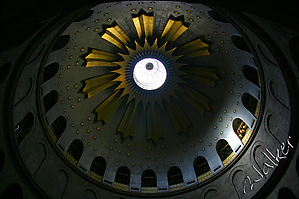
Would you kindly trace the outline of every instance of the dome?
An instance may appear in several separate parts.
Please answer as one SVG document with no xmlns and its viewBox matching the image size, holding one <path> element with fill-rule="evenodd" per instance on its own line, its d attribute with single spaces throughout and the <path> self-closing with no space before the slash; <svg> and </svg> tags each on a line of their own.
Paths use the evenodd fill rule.
<svg viewBox="0 0 299 199">
<path fill-rule="evenodd" d="M 48 128 L 49 134 L 59 151 L 81 172 L 85 173 L 94 180 L 102 182 L 103 176 L 112 175 L 106 172 L 108 166 L 117 170 L 125 168 L 126 172 L 118 179 L 117 172 L 111 176 L 114 182 L 112 187 L 127 191 L 139 190 L 143 193 L 156 193 L 160 190 L 176 191 L 185 188 L 184 183 L 191 184 L 203 182 L 225 169 L 242 150 L 252 135 L 258 116 L 261 98 L 260 91 L 261 83 L 258 67 L 254 61 L 254 57 L 240 32 L 230 23 L 222 23 L 214 19 L 213 10 L 204 5 L 168 4 L 176 10 L 159 16 L 159 7 L 163 6 L 164 2 L 150 3 L 150 7 L 141 3 L 132 4 L 123 2 L 107 8 L 102 5 L 92 8 L 93 14 L 83 21 L 70 23 L 58 37 L 55 45 L 45 60 L 44 70 L 41 70 L 40 101 L 45 124 Z M 141 185 L 130 187 L 130 174 L 133 169 L 137 178 L 142 178 Z M 167 176 L 169 185 L 161 185 L 157 188 L 157 179 L 161 176 Z M 112 10 L 128 9 L 120 18 Z M 46 76 L 54 67 L 55 71 L 50 78 Z M 185 168 L 195 168 L 186 172 Z M 161 78 L 156 74 L 161 72 Z M 159 77 L 155 80 L 153 74 Z M 113 181 L 106 180 L 109 184 Z"/>
<path fill-rule="evenodd" d="M 287 159 L 296 148 L 296 138 L 290 124 L 296 117 L 290 115 L 295 106 L 291 100 L 297 89 L 289 86 L 294 79 L 285 77 L 284 69 L 279 68 L 285 64 L 262 41 L 264 37 L 258 34 L 245 16 L 239 20 L 234 13 L 197 3 L 153 1 L 139 2 L 126 2 L 103 3 L 91 8 L 84 8 L 68 17 L 52 23 L 50 32 L 41 34 L 40 40 L 18 76 L 12 97 L 13 101 L 11 122 L 14 129 L 15 150 L 20 154 L 20 160 L 36 185 L 51 198 L 67 197 L 80 198 L 99 198 L 101 194 L 105 198 L 138 198 L 142 197 L 157 198 L 191 198 L 201 193 L 203 198 L 221 196 L 225 191 L 224 186 L 227 180 L 231 188 L 228 193 L 249 198 L 259 194 L 263 186 L 279 176 L 279 171 L 283 170 L 283 159 Z M 64 196 L 66 188 L 73 186 L 74 193 Z M 57 188 L 58 192 L 51 192 L 50 188 Z M 298 73 L 297 69 L 292 68 L 294 74 Z"/>
</svg>

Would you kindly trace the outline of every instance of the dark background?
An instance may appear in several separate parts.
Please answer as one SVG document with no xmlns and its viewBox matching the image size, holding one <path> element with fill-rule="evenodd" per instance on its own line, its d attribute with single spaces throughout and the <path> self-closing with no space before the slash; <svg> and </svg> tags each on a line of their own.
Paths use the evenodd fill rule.
<svg viewBox="0 0 299 199">
<path fill-rule="evenodd" d="M 46 1 L 40 0 L 1 0 L 0 3 L 0 38 L 1 36 L 0 45 L 0 53 L 5 50 L 9 49 L 18 45 L 25 41 L 40 27 L 35 25 L 46 19 L 54 16 L 58 14 L 66 14 L 83 7 L 88 6 L 96 5 L 105 1 L 99 0 L 50 0 Z M 273 21 L 296 31 L 299 33 L 299 1 L 295 0 L 284 0 L 286 1 L 278 0 L 200 0 L 196 1 L 192 0 L 188 0 L 184 2 L 199 3 L 226 8 L 238 12 L 247 12 Z M 115 2 L 111 0 L 106 0 L 105 2 Z"/>
</svg>

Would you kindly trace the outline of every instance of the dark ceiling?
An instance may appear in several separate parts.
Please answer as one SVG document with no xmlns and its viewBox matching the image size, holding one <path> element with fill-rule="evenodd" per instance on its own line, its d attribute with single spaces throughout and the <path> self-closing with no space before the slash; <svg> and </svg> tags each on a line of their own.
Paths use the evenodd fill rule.
<svg viewBox="0 0 299 199">
<path fill-rule="evenodd" d="M 62 13 L 66 14 L 72 12 L 72 11 L 82 7 L 95 5 L 105 1 L 89 0 L 53 0 L 49 1 L 31 0 L 2 0 L 0 4 L 2 10 L 0 13 L 1 18 L 0 26 L 2 31 L 0 33 L 1 37 L 0 48 L 0 52 L 16 46 L 20 44 L 28 38 L 35 30 L 34 28 L 36 24 L 48 18 Z M 269 19 L 275 22 L 283 25 L 298 32 L 299 32 L 299 14 L 298 10 L 299 6 L 299 2 L 294 0 L 283 1 L 279 0 L 252 0 L 248 1 L 244 0 L 200 0 L 196 1 L 192 0 L 188 0 L 185 2 L 199 3 L 226 8 L 232 10 L 246 12 Z M 116 2 L 114 1 L 108 0 L 104 2 Z"/>
</svg>

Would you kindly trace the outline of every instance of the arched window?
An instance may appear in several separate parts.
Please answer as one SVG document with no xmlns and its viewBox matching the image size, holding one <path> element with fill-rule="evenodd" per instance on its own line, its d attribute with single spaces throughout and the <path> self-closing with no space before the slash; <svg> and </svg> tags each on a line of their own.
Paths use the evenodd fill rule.
<svg viewBox="0 0 299 199">
<path fill-rule="evenodd" d="M 57 103 L 58 97 L 58 92 L 53 90 L 54 91 L 52 91 L 48 93 L 42 98 L 42 102 L 41 105 L 43 113 L 45 114 Z"/>
<path fill-rule="evenodd" d="M 244 93 L 242 96 L 242 102 L 244 106 L 250 113 L 256 117 L 258 116 L 259 105 L 259 101 L 254 97 L 250 94 L 248 93 Z"/>
<path fill-rule="evenodd" d="M 291 189 L 290 189 L 286 187 L 283 187 L 279 189 L 278 195 L 278 199 L 282 199 L 286 198 L 291 199 L 295 199 L 297 198 Z"/>
<path fill-rule="evenodd" d="M 260 87 L 260 82 L 258 73 L 257 69 L 254 68 L 250 66 L 246 65 L 245 64 L 242 68 L 242 71 L 244 75 L 246 78 L 247 79 L 251 82 L 255 84 L 255 85 Z"/>
<path fill-rule="evenodd" d="M 65 130 L 66 128 L 66 124 L 67 124 L 66 120 L 63 116 L 59 116 L 52 124 L 49 128 L 49 133 L 54 143 L 58 142 L 57 141 Z"/>
<path fill-rule="evenodd" d="M 198 156 L 194 161 L 193 166 L 199 183 L 200 182 L 201 182 L 208 178 L 212 175 L 212 173 L 209 166 L 207 161 L 204 157 L 200 156 Z"/>
<path fill-rule="evenodd" d="M 33 126 L 34 122 L 34 117 L 32 113 L 30 112 L 16 125 L 15 130 L 15 136 L 18 144 L 20 144 L 22 140 L 26 137 L 31 130 Z"/>
<path fill-rule="evenodd" d="M 233 122 L 233 127 L 234 131 L 239 138 L 242 142 L 245 145 L 247 142 L 252 132 L 251 130 L 246 123 L 242 120 L 238 118 L 236 118 Z"/>
<path fill-rule="evenodd" d="M 177 167 L 174 166 L 170 168 L 168 172 L 168 176 L 167 174 L 169 186 L 185 182 L 183 180 L 183 178 L 182 173 L 180 169 Z"/>
<path fill-rule="evenodd" d="M 247 51 L 245 52 L 251 53 L 251 52 L 248 46 L 243 38 L 243 37 L 235 35 L 234 34 L 231 38 L 233 44 L 239 49 L 243 51 Z"/>
<path fill-rule="evenodd" d="M 116 173 L 115 180 L 113 187 L 114 186 L 116 188 L 123 190 L 129 191 L 130 177 L 130 171 L 127 167 L 123 166 L 119 168 L 118 169 Z"/>
<path fill-rule="evenodd" d="M 68 160 L 74 165 L 78 165 L 77 164 L 83 152 L 83 145 L 82 141 L 81 141 L 77 139 L 73 141 L 69 147 L 65 155 Z"/>
<path fill-rule="evenodd" d="M 93 160 L 93 161 L 89 171 L 88 175 L 94 179 L 101 182 L 103 178 L 104 173 L 106 168 L 106 162 L 104 158 L 100 156 L 99 156 L 97 157 Z"/>
<path fill-rule="evenodd" d="M 182 173 L 180 169 L 178 167 L 174 166 L 170 168 L 167 175 L 168 178 L 169 190 L 173 191 L 179 189 L 183 188 L 184 187 L 184 183 Z"/>
<path fill-rule="evenodd" d="M 58 71 L 59 67 L 59 64 L 56 62 L 50 64 L 45 67 L 42 79 L 42 83 L 44 83 L 54 77 Z"/>
<path fill-rule="evenodd" d="M 216 149 L 218 154 L 222 161 L 224 166 L 228 165 L 233 159 L 234 157 L 235 156 L 233 151 L 231 147 L 226 140 L 225 140 L 222 139 L 218 141 L 216 145 Z"/>
<path fill-rule="evenodd" d="M 51 52 L 59 50 L 65 46 L 67 43 L 68 45 L 69 39 L 70 41 L 70 36 L 68 35 L 63 35 L 59 37 L 56 41 L 55 45 L 53 47 Z"/>
<path fill-rule="evenodd" d="M 142 193 L 156 193 L 157 191 L 157 181 L 155 172 L 149 169 L 147 170 L 145 170 L 142 175 L 141 190 Z"/>
<path fill-rule="evenodd" d="M 209 10 L 211 11 L 208 11 L 208 13 L 210 16 L 212 18 L 217 21 L 224 23 L 230 23 L 226 20 L 228 19 L 223 18 L 219 13 L 213 10 Z"/>
</svg>

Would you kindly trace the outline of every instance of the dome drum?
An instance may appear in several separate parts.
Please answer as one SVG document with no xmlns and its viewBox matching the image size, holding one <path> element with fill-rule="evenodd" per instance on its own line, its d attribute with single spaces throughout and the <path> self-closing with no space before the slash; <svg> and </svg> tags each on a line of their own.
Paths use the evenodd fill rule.
<svg viewBox="0 0 299 199">
<path fill-rule="evenodd" d="M 275 180 L 284 179 L 280 173 L 290 175 L 286 168 L 294 153 L 298 154 L 295 127 L 297 102 L 293 100 L 298 92 L 294 78 L 288 78 L 288 72 L 299 76 L 296 68 L 286 61 L 287 53 L 281 54 L 283 41 L 276 41 L 275 51 L 270 40 L 264 37 L 265 30 L 261 28 L 262 35 L 252 27 L 253 22 L 260 25 L 269 23 L 221 9 L 217 10 L 201 4 L 155 1 L 149 2 L 130 2 L 104 3 L 94 7 L 86 15 L 78 16 L 76 12 L 71 20 L 67 20 L 52 28 L 52 33 L 43 36 L 40 43 L 35 45 L 33 53 L 27 52 L 29 59 L 18 70 L 17 63 L 12 63 L 10 71 L 19 71 L 14 77 L 11 72 L 2 84 L 8 92 L 8 112 L 13 113 L 5 120 L 1 118 L 1 124 L 12 131 L 12 137 L 5 136 L 13 141 L 11 150 L 18 154 L 15 158 L 20 162 L 26 175 L 17 179 L 18 183 L 28 178 L 39 194 L 46 198 L 155 198 L 159 197 L 172 198 L 215 198 L 225 196 L 239 198 L 248 198 L 264 196 L 266 187 L 279 184 Z M 137 74 L 151 74 L 157 70 L 161 75 L 157 84 Z M 5 155 L 3 171 L 0 163 L 0 172 L 7 172 L 7 160 L 8 148 L 2 146 L 0 153 L 0 159 Z M 25 52 L 29 47 L 25 45 L 21 49 Z M 10 92 L 9 85 L 14 85 Z M 273 33 L 272 38 L 278 37 Z M 27 186 L 22 182 L 21 187 Z"/>
</svg>

